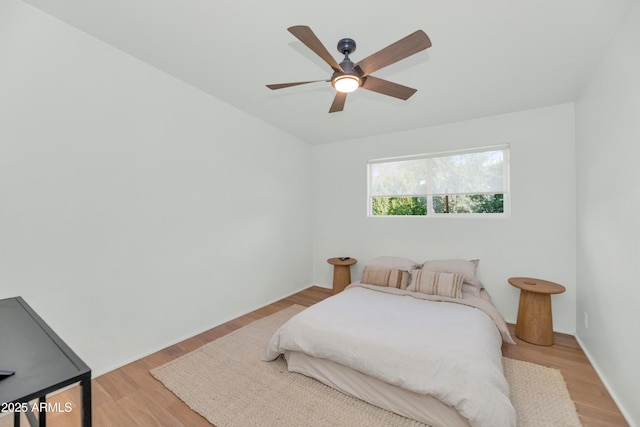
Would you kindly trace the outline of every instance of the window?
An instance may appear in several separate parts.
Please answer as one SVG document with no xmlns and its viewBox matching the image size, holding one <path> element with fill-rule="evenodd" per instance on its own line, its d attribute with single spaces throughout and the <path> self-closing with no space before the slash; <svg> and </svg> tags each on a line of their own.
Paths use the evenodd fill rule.
<svg viewBox="0 0 640 427">
<path fill-rule="evenodd" d="M 421 155 L 399 158 L 372 160 L 368 162 L 368 212 L 370 216 L 399 216 L 403 215 L 418 216 L 507 216 L 509 204 L 509 145 L 503 145 L 462 151 Z"/>
</svg>

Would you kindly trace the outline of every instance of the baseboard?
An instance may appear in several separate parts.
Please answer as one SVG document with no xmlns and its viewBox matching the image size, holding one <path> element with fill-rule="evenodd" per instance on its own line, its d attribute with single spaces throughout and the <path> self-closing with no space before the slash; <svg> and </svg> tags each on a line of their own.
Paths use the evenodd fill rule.
<svg viewBox="0 0 640 427">
<path fill-rule="evenodd" d="M 575 334 L 574 336 L 581 348 L 587 358 L 601 380 L 604 386 L 608 392 L 627 422 L 632 427 L 640 427 L 632 421 L 631 416 L 629 412 L 620 401 L 607 379 L 603 371 L 599 367 L 595 360 L 592 356 L 587 348 L 583 343 L 579 336 L 580 335 Z"/>
<path fill-rule="evenodd" d="M 177 339 L 160 345 L 126 360 L 113 366 L 102 369 L 96 371 L 92 370 L 92 379 L 96 378 L 134 362 L 176 344 L 198 335 L 218 326 L 271 304 L 296 294 L 315 285 L 304 285 L 304 287 L 273 299 L 258 306 L 249 309 L 225 319 L 215 324 L 207 326 L 201 329 L 194 331 L 190 331 Z"/>
</svg>

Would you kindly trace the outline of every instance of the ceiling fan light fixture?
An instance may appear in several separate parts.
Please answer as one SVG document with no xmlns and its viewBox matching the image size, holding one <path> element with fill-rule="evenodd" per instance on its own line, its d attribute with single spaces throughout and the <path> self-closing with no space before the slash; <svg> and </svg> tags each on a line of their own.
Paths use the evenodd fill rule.
<svg viewBox="0 0 640 427">
<path fill-rule="evenodd" d="M 360 86 L 360 78 L 357 76 L 348 74 L 344 74 L 336 77 L 332 80 L 332 84 L 335 89 L 339 92 L 345 93 L 349 93 L 357 90 Z"/>
</svg>

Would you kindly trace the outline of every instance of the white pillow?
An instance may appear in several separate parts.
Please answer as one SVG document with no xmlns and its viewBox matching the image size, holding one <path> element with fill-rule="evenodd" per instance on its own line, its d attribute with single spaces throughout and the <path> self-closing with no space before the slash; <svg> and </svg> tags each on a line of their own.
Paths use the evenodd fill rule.
<svg viewBox="0 0 640 427">
<path fill-rule="evenodd" d="M 413 269 L 420 268 L 420 264 L 414 261 L 404 258 L 400 257 L 380 256 L 382 257 L 377 257 L 370 260 L 363 267 L 369 266 L 381 268 L 394 269 L 409 271 Z"/>
<path fill-rule="evenodd" d="M 466 292 L 469 293 L 475 297 L 480 298 L 481 296 L 480 291 L 481 293 L 481 289 L 476 286 L 468 284 L 469 283 L 463 283 L 462 286 L 462 292 Z"/>
</svg>

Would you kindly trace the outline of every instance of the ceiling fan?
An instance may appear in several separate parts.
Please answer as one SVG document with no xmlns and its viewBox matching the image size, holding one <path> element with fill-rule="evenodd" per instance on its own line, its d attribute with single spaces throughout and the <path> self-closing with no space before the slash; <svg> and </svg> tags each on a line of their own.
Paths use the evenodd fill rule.
<svg viewBox="0 0 640 427">
<path fill-rule="evenodd" d="M 418 90 L 408 87 L 369 75 L 382 68 L 406 58 L 431 46 L 431 40 L 421 29 L 371 55 L 355 64 L 350 60 L 349 55 L 355 51 L 356 47 L 355 41 L 349 38 L 344 38 L 339 41 L 337 47 L 338 51 L 345 56 L 344 60 L 338 63 L 308 26 L 293 26 L 287 29 L 291 33 L 310 49 L 319 56 L 335 71 L 329 80 L 319 80 L 265 85 L 273 90 L 322 81 L 330 82 L 337 92 L 328 113 L 338 112 L 343 110 L 347 94 L 361 87 L 368 90 L 405 100 L 412 96 Z"/>
</svg>

